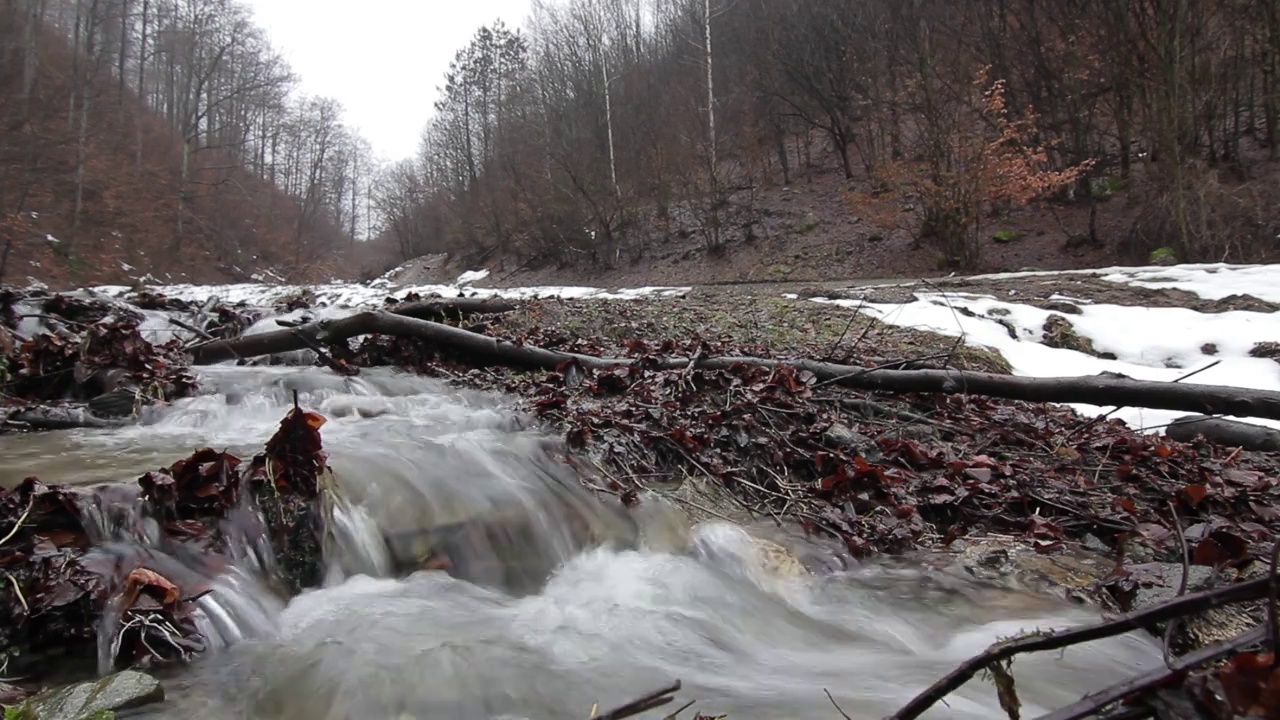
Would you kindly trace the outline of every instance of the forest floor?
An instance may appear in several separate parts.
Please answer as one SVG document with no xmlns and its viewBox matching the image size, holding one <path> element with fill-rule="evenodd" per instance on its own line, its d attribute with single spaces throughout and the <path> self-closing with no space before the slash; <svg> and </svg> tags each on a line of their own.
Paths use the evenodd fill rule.
<svg viewBox="0 0 1280 720">
<path fill-rule="evenodd" d="M 820 169 L 788 186 L 763 187 L 756 199 L 758 226 L 753 240 L 731 233 L 722 252 L 708 253 L 700 235 L 677 231 L 653 237 L 646 253 L 638 258 L 623 257 L 611 267 L 590 270 L 590 284 L 615 286 L 688 285 L 745 282 L 803 282 L 873 278 L 930 277 L 951 272 L 940 267 L 938 251 L 925 243 L 917 243 L 910 230 L 916 214 L 911 203 L 890 196 L 876 198 L 865 192 L 866 181 L 848 181 L 835 169 Z M 1139 207 L 1132 193 L 1123 193 L 1098 204 L 1098 247 L 1068 241 L 1088 231 L 1089 211 L 1087 203 L 1064 205 L 1041 203 L 1011 211 L 1001 218 L 990 220 L 983 232 L 983 261 L 973 272 L 1000 272 L 1030 268 L 1054 270 L 1107 266 L 1125 262 L 1117 247 Z M 494 268 L 494 284 L 527 285 L 582 283 L 587 270 L 573 265 L 559 269 L 522 270 L 508 275 Z M 996 231 L 1011 231 L 1017 239 L 1003 244 L 994 239 Z M 854 199 L 849 192 L 862 190 Z"/>
</svg>

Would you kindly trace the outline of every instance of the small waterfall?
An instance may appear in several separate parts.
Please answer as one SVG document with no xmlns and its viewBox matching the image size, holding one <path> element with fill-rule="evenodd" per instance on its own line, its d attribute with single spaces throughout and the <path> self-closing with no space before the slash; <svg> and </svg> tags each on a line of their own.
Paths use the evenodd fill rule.
<svg viewBox="0 0 1280 720">
<path fill-rule="evenodd" d="M 188 593 L 193 588 L 208 588 L 197 600 L 194 620 L 209 649 L 225 648 L 247 639 L 263 637 L 274 632 L 285 602 L 268 588 L 275 564 L 261 514 L 250 505 L 243 505 L 232 512 L 221 527 L 228 546 L 227 556 L 211 556 L 202 550 L 165 540 L 155 518 L 149 516 L 137 485 L 119 483 L 88 488 L 76 497 L 81 520 L 93 546 L 84 559 L 86 566 L 113 569 L 103 579 L 117 583 L 139 567 L 155 572 Z M 96 629 L 98 672 L 104 675 L 114 671 L 129 607 L 122 586 L 113 586 Z"/>
<path fill-rule="evenodd" d="M 1096 620 L 1096 614 L 1055 601 L 973 588 L 974 580 L 876 563 L 854 563 L 834 554 L 803 565 L 826 569 L 817 575 L 775 563 L 756 540 L 764 533 L 723 523 L 689 527 L 677 508 L 646 494 L 634 511 L 588 493 L 558 440 L 534 428 L 500 396 L 457 391 L 433 380 L 377 369 L 346 379 L 320 368 L 218 366 L 200 370 L 207 395 L 177 401 L 140 427 L 48 437 L 60 461 L 88 476 L 130 478 L 211 445 L 246 458 L 261 449 L 298 392 L 300 403 L 327 416 L 322 434 L 331 469 L 323 514 L 324 586 L 285 601 L 272 587 L 275 565 L 262 515 L 247 499 L 221 522 L 227 550 L 217 557 L 163 539 L 133 489 L 95 487 L 84 493 L 80 510 L 95 546 L 90 561 L 117 568 L 146 566 L 180 586 L 209 589 L 197 602 L 196 624 L 208 641 L 204 657 L 169 682 L 169 700 L 138 715 L 147 718 L 252 717 L 267 720 L 345 720 L 352 717 L 513 718 L 536 720 L 590 715 L 591 706 L 612 707 L 678 678 L 698 711 L 744 720 L 832 715 L 826 691 L 853 717 L 884 716 L 970 655 L 1021 629 L 1070 626 Z M 1037 715 L 1161 662 L 1159 648 L 1133 634 L 1058 655 L 1020 659 L 1015 672 L 1025 715 Z M 971 720 L 1002 716 L 993 688 L 973 681 L 930 716 Z M 109 668 L 126 609 L 112 605 L 99 627 L 100 663 Z"/>
</svg>

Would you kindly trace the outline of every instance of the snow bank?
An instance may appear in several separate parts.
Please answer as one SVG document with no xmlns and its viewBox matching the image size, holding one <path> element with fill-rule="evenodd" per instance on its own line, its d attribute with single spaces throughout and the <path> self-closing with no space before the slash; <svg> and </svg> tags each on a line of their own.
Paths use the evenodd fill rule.
<svg viewBox="0 0 1280 720">
<path fill-rule="evenodd" d="M 1232 312 L 1206 314 L 1183 308 L 1150 308 L 1091 303 L 1060 297 L 1077 303 L 1083 314 L 1065 316 L 1079 336 L 1090 339 L 1098 353 L 1111 353 L 1117 358 L 1110 361 L 1072 350 L 1052 348 L 1042 344 L 1044 324 L 1052 312 L 978 293 L 916 293 L 916 301 L 902 305 L 863 303 L 858 300 L 813 299 L 818 302 L 848 307 L 858 307 L 890 324 L 964 337 L 966 342 L 998 351 L 1008 360 L 1016 375 L 1039 377 L 1093 375 L 1107 370 L 1143 380 L 1172 381 L 1215 362 L 1220 363 L 1182 382 L 1280 391 L 1280 362 L 1249 356 L 1256 342 L 1280 340 L 1280 313 Z M 1280 266 L 1243 266 L 1201 265 L 1154 268 L 1132 268 L 1097 271 L 1106 280 L 1152 287 L 1184 289 L 1211 300 L 1239 293 L 1280 302 Z M 1136 428 L 1161 429 L 1171 420 L 1186 413 L 1128 407 L 1114 414 Z M 1090 416 L 1113 409 L 1077 404 L 1071 406 Z M 1257 424 L 1280 427 L 1280 420 L 1246 419 Z"/>
<path fill-rule="evenodd" d="M 1104 268 L 1054 271 L 1026 271 L 977 275 L 962 279 L 977 280 L 1001 280 L 1042 277 L 1092 275 L 1106 281 L 1156 289 L 1179 289 L 1194 293 L 1204 299 L 1215 300 L 1235 294 L 1247 294 L 1272 302 L 1280 302 L 1280 265 L 1236 265 L 1224 263 L 1206 263 L 1169 266 L 1142 266 L 1134 267 L 1116 266 Z M 892 283 L 876 287 L 893 286 L 912 283 Z"/>
<path fill-rule="evenodd" d="M 312 285 L 289 285 L 258 283 L 247 283 L 220 285 L 194 285 L 182 284 L 149 286 L 148 290 L 162 293 L 170 297 L 199 302 L 214 295 L 228 303 L 244 303 L 255 306 L 269 306 L 282 299 L 308 291 L 312 293 L 319 303 L 338 308 L 357 308 L 380 307 L 388 296 L 402 297 L 411 292 L 424 296 L 438 294 L 447 297 L 463 295 L 483 298 L 530 299 L 553 298 L 578 299 L 626 300 L 647 297 L 676 297 L 691 291 L 690 287 L 646 287 L 610 290 L 592 287 L 547 286 L 501 289 L 472 287 L 467 282 L 475 282 L 488 275 L 480 271 L 464 273 L 453 285 L 420 285 L 398 286 L 382 279 L 367 284 L 335 283 Z M 92 289 L 117 298 L 132 290 L 124 286 L 100 286 Z"/>
</svg>

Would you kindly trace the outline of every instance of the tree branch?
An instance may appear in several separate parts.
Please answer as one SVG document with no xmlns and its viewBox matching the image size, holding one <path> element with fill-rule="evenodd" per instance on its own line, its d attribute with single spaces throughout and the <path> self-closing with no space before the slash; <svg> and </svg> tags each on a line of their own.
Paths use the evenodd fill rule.
<svg viewBox="0 0 1280 720">
<path fill-rule="evenodd" d="M 969 394 L 1035 402 L 1087 403 L 1100 405 L 1123 404 L 1137 407 L 1280 419 L 1280 392 L 1205 385 L 1191 385 L 1136 380 L 1113 374 L 1079 377 L 1036 378 L 953 370 L 899 370 L 863 368 L 804 359 L 782 360 L 751 357 L 717 357 L 698 360 L 693 366 L 703 369 L 723 370 L 742 365 L 772 368 L 787 366 L 812 373 L 818 382 L 871 391 Z M 308 324 L 297 329 L 312 339 L 334 342 L 363 335 L 378 334 L 427 338 L 442 347 L 455 349 L 482 363 L 553 370 L 574 361 L 586 369 L 601 370 L 638 365 L 637 361 L 554 351 L 532 346 L 518 345 L 447 325 L 416 319 L 403 310 L 390 312 L 366 311 L 342 319 Z M 235 358 L 281 353 L 306 348 L 293 329 L 198 345 L 191 350 L 195 364 L 211 364 Z M 667 358 L 650 367 L 664 371 L 689 368 L 690 358 Z"/>
</svg>

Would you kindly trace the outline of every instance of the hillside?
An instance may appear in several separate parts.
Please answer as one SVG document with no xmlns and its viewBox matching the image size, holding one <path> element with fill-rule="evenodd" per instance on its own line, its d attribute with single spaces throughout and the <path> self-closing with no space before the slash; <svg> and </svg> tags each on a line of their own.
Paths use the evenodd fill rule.
<svg viewBox="0 0 1280 720">
<path fill-rule="evenodd" d="M 970 3 L 820 0 L 675 0 L 654 5 L 638 0 L 561 0 L 538 4 L 529 23 L 517 32 L 498 23 L 481 29 L 458 52 L 417 155 L 387 170 L 377 200 L 383 216 L 383 248 L 400 259 L 448 252 L 456 269 L 485 265 L 510 282 L 640 283 L 842 278 L 982 271 L 1026 267 L 1061 268 L 1151 260 L 1263 262 L 1280 258 L 1280 67 L 1280 6 L 1269 0 L 1110 3 L 1055 0 L 976 0 Z"/>
<path fill-rule="evenodd" d="M 255 34 L 251 27 L 235 24 L 237 6 L 226 5 L 218 16 L 204 16 L 204 26 L 187 28 L 181 16 L 169 16 L 125 0 L 93 2 L 8 3 L 2 8 L 0 78 L 0 232 L 0 282 L 66 287 L 85 283 L 208 282 L 277 277 L 305 281 L 351 276 L 354 224 L 334 215 L 333 206 L 350 204 L 355 184 L 346 177 L 343 196 L 331 168 L 352 163 L 345 149 L 357 141 L 340 126 L 340 108 L 321 99 L 291 98 L 287 66 L 246 80 L 254 66 Z M 208 30 L 218 21 L 228 24 L 225 36 Z M 317 147 L 316 132 L 332 135 L 325 147 Z"/>
</svg>

